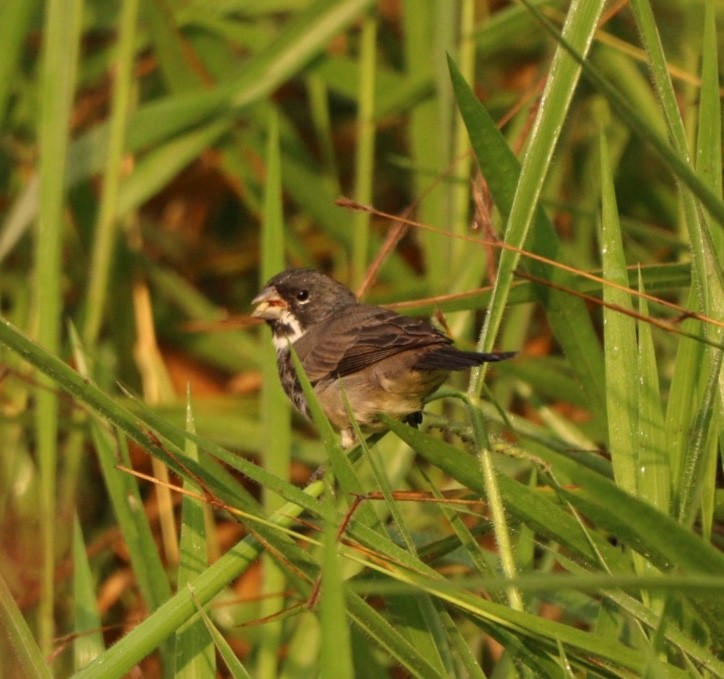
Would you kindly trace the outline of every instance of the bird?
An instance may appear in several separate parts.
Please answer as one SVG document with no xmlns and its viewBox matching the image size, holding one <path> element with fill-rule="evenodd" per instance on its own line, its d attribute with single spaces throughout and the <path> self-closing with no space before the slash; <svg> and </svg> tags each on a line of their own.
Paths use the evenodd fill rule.
<svg viewBox="0 0 724 679">
<path fill-rule="evenodd" d="M 322 409 L 334 428 L 341 433 L 341 446 L 346 449 L 358 443 L 348 415 L 345 398 L 361 431 L 374 432 L 386 430 L 380 414 L 417 426 L 421 421 L 424 401 L 445 381 L 450 372 L 510 358 L 517 352 L 481 353 L 461 350 L 453 346 L 452 340 L 426 320 L 401 315 L 389 309 L 360 302 L 347 287 L 315 269 L 293 267 L 272 277 L 252 301 L 254 308 L 252 316 L 263 320 L 270 326 L 281 385 L 295 409 L 310 420 L 310 409 L 293 365 L 290 347 L 294 348 Z"/>
</svg>

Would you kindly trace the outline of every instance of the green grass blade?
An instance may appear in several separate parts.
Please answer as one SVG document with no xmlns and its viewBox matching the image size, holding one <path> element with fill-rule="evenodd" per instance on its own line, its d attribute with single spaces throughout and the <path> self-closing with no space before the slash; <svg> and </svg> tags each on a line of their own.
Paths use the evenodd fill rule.
<svg viewBox="0 0 724 679">
<path fill-rule="evenodd" d="M 594 416 L 603 422 L 605 413 L 605 394 L 603 374 L 603 361 L 597 336 L 584 303 L 554 288 L 538 290 L 537 295 L 545 304 L 548 318 L 557 339 L 586 390 Z M 517 186 L 520 180 L 520 166 L 489 113 L 479 102 L 470 88 L 461 77 L 453 63 L 449 62 L 453 88 L 479 164 L 499 210 L 505 215 L 510 215 Z M 530 249 L 556 262 L 560 257 L 560 244 L 551 225 L 542 210 L 537 209 Z M 536 277 L 550 281 L 558 287 L 572 286 L 571 276 L 532 260 L 527 267 Z"/>
<path fill-rule="evenodd" d="M 360 204 L 369 204 L 371 200 L 374 175 L 375 141 L 376 129 L 374 117 L 375 109 L 375 87 L 377 48 L 376 42 L 377 32 L 377 19 L 373 14 L 364 19 L 362 30 L 360 52 L 360 71 L 357 120 L 357 145 L 355 157 L 355 178 L 354 197 Z M 354 243 L 352 253 L 352 279 L 355 285 L 359 285 L 364 278 L 368 263 L 370 247 L 369 230 L 371 215 L 366 212 L 358 212 L 354 217 Z"/>
<path fill-rule="evenodd" d="M 329 40 L 358 18 L 360 14 L 372 5 L 372 0 L 321 0 L 311 4 L 306 10 L 296 15 L 270 45 L 256 56 L 244 71 L 242 77 L 234 86 L 235 91 L 231 100 L 233 106 L 239 108 L 267 95 L 306 64 L 328 44 Z"/>
<path fill-rule="evenodd" d="M 192 54 L 192 48 L 188 40 L 184 40 L 181 34 L 172 10 L 172 4 L 162 0 L 151 0 L 145 3 L 145 16 L 153 45 L 154 51 L 158 58 L 162 76 L 169 90 L 173 92 L 181 92 L 196 89 L 201 85 L 199 72 L 193 70 L 193 64 L 200 68 L 201 61 L 196 54 Z"/>
<path fill-rule="evenodd" d="M 8 100 L 16 83 L 12 76 L 20 59 L 23 43 L 27 36 L 27 32 L 35 15 L 37 14 L 41 4 L 38 0 L 29 0 L 25 2 L 11 2 L 3 3 L 0 7 L 0 127 L 5 119 Z"/>
<path fill-rule="evenodd" d="M 292 345 L 291 352 L 294 367 L 303 390 L 314 423 L 321 435 L 324 447 L 329 457 L 333 472 L 347 503 L 352 497 L 364 495 L 365 491 L 357 474 L 354 469 L 348 456 L 343 450 L 338 441 L 338 437 L 324 413 L 316 397 L 312 386 Z M 379 522 L 372 508 L 367 504 L 363 503 L 356 513 L 357 518 L 363 520 L 369 525 L 375 525 Z"/>
<path fill-rule="evenodd" d="M 122 5 L 117 59 L 115 65 L 111 116 L 109 123 L 108 145 L 101 197 L 96 221 L 88 282 L 85 320 L 82 332 L 84 344 L 89 347 L 93 347 L 103 319 L 108 282 L 115 249 L 117 204 L 121 177 L 121 167 L 130 112 L 133 69 L 139 0 L 130 0 Z"/>
<path fill-rule="evenodd" d="M 598 564 L 602 554 L 612 570 L 630 570 L 628 560 L 622 559 L 619 553 L 598 536 L 584 534 L 579 523 L 550 498 L 547 499 L 529 487 L 501 474 L 498 479 L 505 508 L 509 514 L 526 523 L 538 534 L 546 536 L 565 545 L 589 563 Z M 394 433 L 404 440 L 429 462 L 449 474 L 466 488 L 481 496 L 485 497 L 485 488 L 476 459 L 452 446 L 396 421 L 388 420 L 388 424 Z"/>
<path fill-rule="evenodd" d="M 706 3 L 705 11 L 704 36 L 702 50 L 701 99 L 699 112 L 696 167 L 697 173 L 720 199 L 722 196 L 722 157 L 720 152 L 722 141 L 722 113 L 718 87 L 719 81 L 719 69 L 716 24 L 713 3 Z M 714 413 L 710 433 L 712 450 L 709 459 L 709 469 L 704 471 L 709 480 L 704 482 L 702 497 L 702 530 L 705 535 L 712 535 L 715 512 L 716 465 L 717 461 L 715 432 L 720 431 L 722 412 L 724 401 L 724 379 L 719 383 L 719 411 Z M 724 257 L 724 230 L 715 230 L 709 219 L 705 222 L 712 235 L 715 251 Z"/>
<path fill-rule="evenodd" d="M 658 372 L 651 327 L 640 320 L 637 324 L 638 344 L 638 411 L 636 415 L 636 438 L 638 442 L 637 460 L 638 464 L 638 496 L 650 502 L 664 513 L 669 513 L 671 502 L 670 459 L 665 437 L 665 429 Z M 644 299 L 640 297 L 638 312 L 643 315 L 648 315 L 648 305 Z M 644 291 L 643 282 L 639 275 L 639 291 Z"/>
<path fill-rule="evenodd" d="M 717 31 L 714 4 L 710 2 L 705 4 L 705 21 L 703 35 L 701 86 L 701 97 L 699 113 L 696 160 L 696 172 L 718 197 L 722 198 L 722 156 L 720 152 L 722 137 L 721 103 L 719 93 L 719 51 L 717 45 Z M 720 231 L 712 234 L 721 246 L 723 237 Z"/>
<path fill-rule="evenodd" d="M 338 544 L 336 522 L 332 493 L 332 477 L 327 473 L 326 482 L 328 486 L 325 496 L 325 516 L 321 578 L 320 620 L 321 634 L 320 672 L 321 676 L 338 677 L 342 679 L 352 679 L 355 675 L 352 659 L 350 637 L 347 621 L 345 593 L 341 563 L 338 553 Z"/>
<path fill-rule="evenodd" d="M 506 223 L 505 242 L 521 249 L 525 244 L 534 221 L 539 198 L 561 130 L 580 76 L 581 67 L 563 48 L 558 48 L 552 63 L 546 86 L 522 164 L 515 194 Z M 510 250 L 503 250 L 500 257 L 495 287 L 478 345 L 480 351 L 491 351 L 501 324 L 514 273 L 520 258 L 519 254 Z M 593 37 L 604 3 L 600 0 L 585 2 L 573 2 L 568 12 L 563 34 L 577 52 L 585 57 Z M 480 393 L 485 372 L 483 367 L 473 372 L 469 392 L 476 395 Z"/>
<path fill-rule="evenodd" d="M 38 341 L 55 355 L 59 351 L 61 331 L 61 262 L 65 201 L 65 165 L 70 139 L 70 118 L 76 86 L 76 75 L 80 41 L 82 0 L 51 0 L 46 6 L 42 60 L 42 83 L 40 91 L 40 114 L 38 123 L 40 196 L 34 263 Z M 38 623 L 40 644 L 45 653 L 50 652 L 54 628 L 55 509 L 58 426 L 57 397 L 45 378 L 40 377 L 36 411 L 37 449 L 41 480 L 41 532 L 43 569 Z"/>
<path fill-rule="evenodd" d="M 262 458 L 264 467 L 270 474 L 282 479 L 288 479 L 290 469 L 292 438 L 290 405 L 280 385 L 274 347 L 268 339 L 269 330 L 265 329 L 261 350 L 262 388 L 261 400 L 262 424 Z M 285 268 L 285 251 L 284 224 L 282 204 L 282 179 L 279 140 L 279 120 L 275 111 L 269 123 L 264 196 L 261 254 L 261 285 Z M 283 629 L 282 620 L 268 622 L 262 629 L 256 668 L 256 677 L 277 677 Z M 260 609 L 260 616 L 265 617 L 275 616 L 284 604 L 284 598 L 281 594 L 285 588 L 284 574 L 270 555 L 265 555 L 263 561 L 263 582 L 261 590 L 264 597 Z M 270 514 L 284 503 L 282 498 L 265 489 L 264 494 L 264 507 Z"/>
<path fill-rule="evenodd" d="M 630 545 L 660 567 L 670 567 L 677 566 L 693 573 L 719 573 L 724 566 L 724 555 L 672 519 L 646 502 L 630 496 L 610 481 L 556 453 L 540 450 L 541 457 L 554 466 L 560 482 L 569 482 L 580 486 L 580 492 L 562 491 L 571 503 L 598 525 L 607 530 L 615 531 L 622 541 Z"/>
<path fill-rule="evenodd" d="M 181 517 L 181 529 L 179 541 L 180 559 L 177 576 L 177 590 L 181 590 L 208 567 L 209 557 L 206 531 L 208 506 L 197 497 L 184 495 L 182 502 Z M 175 640 L 175 669 L 174 676 L 180 679 L 211 678 L 216 677 L 216 666 L 213 641 L 210 637 L 204 621 L 199 617 L 193 617 L 176 631 Z M 187 420 L 186 429 L 191 433 L 195 432 L 194 417 L 189 393 L 187 396 Z M 199 457 L 196 444 L 187 440 L 185 450 L 186 458 L 198 461 Z M 198 484 L 188 479 L 184 479 L 184 489 L 197 495 L 203 491 Z"/>
<path fill-rule="evenodd" d="M 116 218 L 120 218 L 141 205 L 161 189 L 204 150 L 215 143 L 219 138 L 231 128 L 233 121 L 229 118 L 221 117 L 205 125 L 154 149 L 138 163 L 132 175 L 122 182 L 119 191 Z"/>
<path fill-rule="evenodd" d="M 227 640 L 218 629 L 203 608 L 199 605 L 197 601 L 194 601 L 199 615 L 220 654 L 223 661 L 230 673 L 233 679 L 251 679 L 251 675 L 245 669 Z M 191 591 L 193 598 L 193 589 Z"/>
<path fill-rule="evenodd" d="M 399 633 L 391 623 L 354 592 L 347 592 L 347 603 L 348 613 L 352 620 L 364 635 L 371 639 L 410 672 L 412 676 L 427 679 L 440 679 L 447 676 L 441 673 L 427 661 L 420 651 Z"/>
<path fill-rule="evenodd" d="M 693 188 L 689 184 L 690 191 L 681 191 L 681 198 L 685 222 L 691 244 L 694 277 L 697 282 L 703 310 L 709 317 L 724 318 L 724 271 L 722 267 L 722 251 L 717 252 L 713 236 L 708 223 L 694 201 Z M 692 166 L 684 125 L 668 71 L 668 67 L 649 0 L 634 0 L 631 5 L 650 61 L 654 83 L 667 124 L 668 133 L 683 165 L 688 169 Z M 705 334 L 714 341 L 724 336 L 721 329 L 705 326 Z M 717 87 L 710 76 L 706 82 L 709 87 Z M 715 363 L 716 359 L 710 349 L 709 360 Z M 699 178 L 702 185 L 708 190 L 708 185 Z M 721 190 L 719 190 L 719 204 L 724 206 L 721 202 Z"/>
<path fill-rule="evenodd" d="M 17 605 L 3 576 L 0 573 L 0 648 L 4 649 L 0 662 L 0 669 L 9 676 L 18 676 L 29 679 L 51 679 L 53 675 L 43 659 L 43 655 L 35 640 L 29 627 Z"/>
<path fill-rule="evenodd" d="M 700 179 L 687 163 L 683 161 L 677 152 L 665 137 L 654 130 L 647 119 L 640 115 L 627 99 L 594 67 L 579 56 L 576 51 L 557 31 L 546 18 L 541 15 L 528 0 L 521 0 L 530 10 L 545 29 L 553 35 L 560 44 L 575 59 L 579 62 L 587 78 L 609 101 L 612 110 L 616 112 L 636 134 L 649 143 L 677 177 L 683 182 L 710 212 L 720 225 L 724 225 L 724 204 Z"/>
<path fill-rule="evenodd" d="M 437 64 L 450 47 L 450 37 L 455 18 L 452 12 L 445 11 L 441 2 L 431 3 L 414 2 L 403 4 L 403 28 L 405 71 L 411 81 L 429 81 L 437 96 L 425 98 L 411 110 L 408 130 L 410 159 L 413 172 L 412 184 L 419 203 L 417 217 L 423 223 L 434 224 L 446 229 L 449 225 L 448 188 L 434 185 L 435 177 L 443 176 L 452 160 L 450 156 L 452 129 L 448 118 L 450 102 Z M 427 273 L 426 277 L 432 290 L 444 290 L 449 283 L 450 277 L 449 255 L 451 248 L 450 239 L 441 234 L 430 233 L 422 241 Z M 431 50 L 435 56 L 431 59 Z"/>
<path fill-rule="evenodd" d="M 74 669 L 78 669 L 88 664 L 105 650 L 101 629 L 102 625 L 101 617 L 98 611 L 97 606 L 93 576 L 86 552 L 86 548 L 80 523 L 76 515 L 74 522 L 73 543 L 73 582 L 74 604 L 74 632 L 76 636 L 73 642 Z"/>
<path fill-rule="evenodd" d="M 638 416 L 637 344 L 635 323 L 632 317 L 620 312 L 615 308 L 605 307 L 604 312 L 604 339 L 606 370 L 607 413 L 609 425 L 609 443 L 614 474 L 617 484 L 632 495 L 637 495 L 637 442 L 635 434 L 635 426 Z M 614 284 L 628 288 L 629 283 L 618 218 L 618 214 L 606 139 L 601 135 L 601 180 L 602 184 L 601 245 L 604 278 Z M 632 310 L 630 296 L 618 288 L 604 286 L 603 301 L 626 310 Z"/>
<path fill-rule="evenodd" d="M 126 466 L 130 466 L 127 448 L 122 439 L 117 442 L 100 423 L 92 423 L 92 438 L 95 445 L 109 496 L 122 534 L 129 550 L 131 560 L 144 600 L 150 609 L 154 610 L 171 595 L 171 589 L 158 553 L 151 528 L 143 509 L 143 502 L 134 477 L 117 469 L 119 459 Z"/>
<path fill-rule="evenodd" d="M 712 469 L 711 456 L 716 456 L 718 443 L 718 429 L 715 425 L 720 421 L 721 377 L 723 364 L 722 351 L 708 352 L 711 362 L 704 360 L 702 374 L 703 392 L 697 407 L 688 437 L 688 444 L 683 462 L 681 484 L 681 492 L 678 509 L 679 520 L 685 525 L 691 526 L 700 510 L 700 504 L 705 485 L 716 483 Z"/>
</svg>

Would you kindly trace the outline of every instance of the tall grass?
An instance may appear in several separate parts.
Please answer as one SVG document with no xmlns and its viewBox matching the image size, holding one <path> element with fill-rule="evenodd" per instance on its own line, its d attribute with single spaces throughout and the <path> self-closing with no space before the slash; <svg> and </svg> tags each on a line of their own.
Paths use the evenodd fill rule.
<svg viewBox="0 0 724 679">
<path fill-rule="evenodd" d="M 519 3 L 432 2 L 374 3 L 367 0 L 277 0 L 239 3 L 49 0 L 0 7 L 1 356 L 3 364 L 0 475 L 0 675 L 9 676 L 123 677 L 139 665 L 146 676 L 679 677 L 724 676 L 721 448 L 724 329 L 724 253 L 721 144 L 721 9 L 711 0 L 615 3 L 524 0 Z M 268 331 L 228 317 L 245 314 L 262 281 L 287 265 L 319 267 L 355 288 L 376 270 L 366 299 L 418 314 L 440 313 L 459 346 L 519 350 L 516 359 L 451 380 L 432 403 L 419 431 L 397 422 L 347 454 L 317 408 L 313 424 L 292 417 L 278 385 Z"/>
</svg>

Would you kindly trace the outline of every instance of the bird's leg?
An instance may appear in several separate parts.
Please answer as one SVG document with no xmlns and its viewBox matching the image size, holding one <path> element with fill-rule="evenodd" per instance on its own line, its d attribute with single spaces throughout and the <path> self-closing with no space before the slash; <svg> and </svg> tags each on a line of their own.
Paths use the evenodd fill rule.
<svg viewBox="0 0 724 679">
<path fill-rule="evenodd" d="M 355 446 L 358 442 L 353 427 L 349 427 L 341 430 L 341 445 L 344 450 L 347 450 Z"/>
<path fill-rule="evenodd" d="M 410 414 L 405 417 L 403 421 L 410 426 L 411 426 L 417 429 L 422 422 L 423 418 L 423 413 L 421 410 Z"/>
</svg>

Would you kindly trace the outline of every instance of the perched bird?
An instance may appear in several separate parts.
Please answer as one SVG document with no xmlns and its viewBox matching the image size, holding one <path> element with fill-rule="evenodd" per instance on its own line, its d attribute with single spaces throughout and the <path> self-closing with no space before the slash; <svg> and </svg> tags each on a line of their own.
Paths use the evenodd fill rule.
<svg viewBox="0 0 724 679">
<path fill-rule="evenodd" d="M 489 353 L 468 352 L 455 348 L 448 337 L 424 320 L 400 315 L 389 309 L 360 303 L 349 289 L 320 272 L 310 269 L 290 269 L 273 277 L 252 303 L 256 306 L 252 316 L 263 319 L 271 326 L 281 384 L 296 409 L 309 419 L 309 409 L 292 363 L 290 344 L 294 347 L 322 408 L 333 426 L 341 431 L 343 448 L 355 444 L 354 431 L 348 417 L 342 389 L 361 430 L 379 431 L 385 428 L 378 414 L 419 424 L 424 400 L 444 382 L 450 372 L 512 357 L 515 352 Z"/>
</svg>

